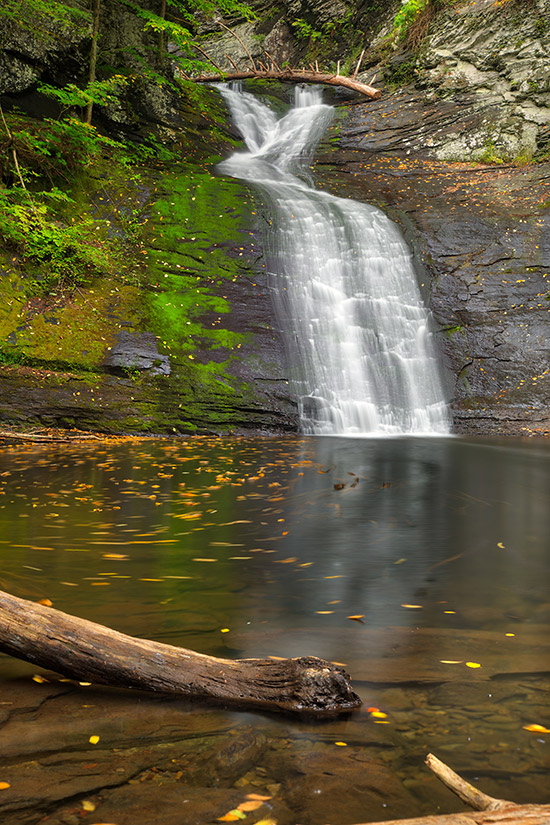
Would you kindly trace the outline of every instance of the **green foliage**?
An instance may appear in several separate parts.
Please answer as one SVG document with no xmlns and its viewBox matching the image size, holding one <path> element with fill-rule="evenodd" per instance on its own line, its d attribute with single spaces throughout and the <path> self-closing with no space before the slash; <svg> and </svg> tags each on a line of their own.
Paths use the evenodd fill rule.
<svg viewBox="0 0 550 825">
<path fill-rule="evenodd" d="M 50 37 L 60 33 L 65 28 L 79 22 L 86 22 L 90 17 L 89 12 L 73 5 L 68 5 L 57 0 L 4 0 L 0 6 L 0 21 L 4 21 Z"/>
<path fill-rule="evenodd" d="M 298 37 L 302 39 L 307 39 L 313 42 L 321 38 L 324 34 L 320 31 L 314 30 L 311 25 L 307 23 L 304 19 L 298 19 L 291 24 L 295 30 Z"/>
<path fill-rule="evenodd" d="M 394 39 L 398 41 L 402 40 L 409 28 L 426 6 L 429 0 L 407 0 L 399 11 L 394 19 L 390 35 Z"/>
<path fill-rule="evenodd" d="M 117 101 L 123 88 L 128 85 L 130 79 L 122 75 L 115 75 L 107 79 L 90 83 L 84 88 L 80 88 L 76 84 L 70 83 L 63 87 L 56 87 L 45 84 L 39 84 L 37 90 L 58 102 L 64 112 L 73 108 L 83 108 L 91 103 L 95 105 L 104 106 Z"/>
</svg>

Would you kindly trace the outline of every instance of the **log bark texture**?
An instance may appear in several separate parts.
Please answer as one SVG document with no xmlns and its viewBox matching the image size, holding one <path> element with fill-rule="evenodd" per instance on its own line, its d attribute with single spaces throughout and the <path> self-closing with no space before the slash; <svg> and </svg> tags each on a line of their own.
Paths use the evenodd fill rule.
<svg viewBox="0 0 550 825">
<path fill-rule="evenodd" d="M 377 822 L 362 823 L 359 825 L 550 825 L 550 805 L 520 805 L 510 804 L 509 806 L 498 811 L 477 811 L 452 814 L 430 816 L 408 819 L 388 820 Z"/>
<path fill-rule="evenodd" d="M 348 711 L 359 706 L 361 701 L 350 686 L 350 678 L 342 668 L 315 657 L 304 657 L 279 660 L 263 659 L 226 660 L 165 644 L 129 636 L 103 626 L 0 591 L 0 651 L 72 678 L 97 684 L 179 695 L 193 699 L 213 700 L 234 706 L 325 715 Z"/>
<path fill-rule="evenodd" d="M 431 753 L 426 756 L 426 764 L 439 779 L 465 803 L 476 809 L 476 811 L 396 820 L 388 820 L 372 823 L 360 823 L 360 825 L 550 825 L 550 805 L 540 805 L 534 804 L 518 805 L 510 801 L 492 797 L 480 791 L 457 774 Z"/>
<path fill-rule="evenodd" d="M 252 71 L 237 71 L 229 73 L 224 73 L 222 78 L 219 74 L 201 75 L 193 78 L 194 82 L 216 82 L 249 79 L 272 79 L 286 82 L 299 83 L 308 83 L 341 86 L 360 93 L 374 99 L 379 99 L 382 91 L 347 76 L 325 73 L 318 71 L 311 71 L 294 69 L 276 70 L 259 69 Z"/>
</svg>

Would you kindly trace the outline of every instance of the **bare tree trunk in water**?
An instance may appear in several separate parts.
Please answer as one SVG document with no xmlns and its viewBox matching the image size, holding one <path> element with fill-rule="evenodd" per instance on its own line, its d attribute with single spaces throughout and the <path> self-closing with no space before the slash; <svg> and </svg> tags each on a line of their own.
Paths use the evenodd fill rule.
<svg viewBox="0 0 550 825">
<path fill-rule="evenodd" d="M 66 676 L 99 684 L 178 695 L 191 699 L 215 700 L 224 704 L 250 708 L 290 711 L 320 715 L 341 713 L 358 707 L 362 702 L 350 686 L 350 679 L 342 667 L 311 656 L 279 660 L 263 659 L 228 660 L 161 643 L 129 636 L 103 626 L 0 591 L 0 651 L 55 671 Z"/>
</svg>

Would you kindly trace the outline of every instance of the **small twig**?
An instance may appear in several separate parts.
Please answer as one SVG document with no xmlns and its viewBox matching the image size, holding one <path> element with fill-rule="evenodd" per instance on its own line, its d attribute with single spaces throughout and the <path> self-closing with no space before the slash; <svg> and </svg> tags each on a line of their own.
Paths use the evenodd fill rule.
<svg viewBox="0 0 550 825">
<path fill-rule="evenodd" d="M 225 54 L 225 56 L 230 62 L 237 72 L 238 70 L 239 72 L 239 68 L 235 62 L 229 55 L 230 54 Z"/>
<path fill-rule="evenodd" d="M 19 164 L 13 136 L 9 128 L 1 104 L 0 106 L 0 114 L 11 146 L 11 150 L 15 166 L 21 185 L 27 196 L 30 202 L 32 210 L 35 216 L 35 217 L 39 217 L 33 200 L 28 189 L 27 188 L 23 178 Z"/>
<path fill-rule="evenodd" d="M 280 67 L 269 53 L 264 49 L 263 50 L 265 54 L 271 61 L 274 67 L 277 71 L 281 71 L 281 67 Z"/>
<path fill-rule="evenodd" d="M 223 74 L 223 70 L 221 68 L 203 49 L 195 43 L 193 42 L 192 44 L 194 48 L 198 51 L 216 68 Z"/>
<path fill-rule="evenodd" d="M 356 78 L 363 59 L 365 53 L 365 49 L 363 49 L 360 56 L 354 72 L 352 76 L 352 80 Z"/>
<path fill-rule="evenodd" d="M 514 803 L 500 799 L 497 799 L 485 794 L 463 779 L 444 763 L 432 754 L 428 754 L 425 761 L 428 766 L 441 781 L 463 801 L 475 810 L 484 811 L 495 811 L 502 810 Z"/>
<path fill-rule="evenodd" d="M 315 71 L 319 72 L 319 67 L 317 59 L 315 62 Z"/>
<path fill-rule="evenodd" d="M 337 67 L 336 76 L 339 76 L 340 74 L 340 60 L 338 60 L 337 63 Z"/>
<path fill-rule="evenodd" d="M 236 38 L 243 48 L 248 56 L 252 64 L 254 70 L 256 70 L 256 65 L 252 56 L 242 40 L 235 32 L 219 20 L 217 20 L 216 23 L 226 30 L 233 36 Z"/>
</svg>

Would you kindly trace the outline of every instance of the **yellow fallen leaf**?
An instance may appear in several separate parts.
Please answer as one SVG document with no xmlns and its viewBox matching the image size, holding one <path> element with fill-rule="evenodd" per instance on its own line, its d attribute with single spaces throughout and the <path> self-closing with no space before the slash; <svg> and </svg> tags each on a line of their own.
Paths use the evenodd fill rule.
<svg viewBox="0 0 550 825">
<path fill-rule="evenodd" d="M 45 606 L 53 606 L 53 602 L 49 599 L 48 598 L 44 598 L 39 600 L 38 600 L 37 604 L 39 604 Z"/>
<path fill-rule="evenodd" d="M 440 660 L 440 663 L 447 664 L 458 664 L 463 663 L 463 660 Z"/>
<path fill-rule="evenodd" d="M 93 735 L 89 737 L 89 743 L 94 744 L 94 745 L 98 743 L 100 739 L 101 738 L 97 735 Z"/>
<path fill-rule="evenodd" d="M 245 819 L 247 816 L 237 809 L 233 809 L 223 816 L 218 818 L 219 821 L 235 821 Z"/>
<path fill-rule="evenodd" d="M 49 681 L 40 675 L 37 674 L 33 675 L 32 680 L 40 684 L 48 682 Z"/>
<path fill-rule="evenodd" d="M 334 611 L 316 611 L 316 614 L 322 615 L 326 615 L 334 613 Z"/>
<path fill-rule="evenodd" d="M 502 542 L 498 542 L 497 545 L 500 549 L 505 549 L 505 547 L 503 543 Z"/>
<path fill-rule="evenodd" d="M 225 633 L 230 632 L 230 629 L 228 628 L 221 628 L 220 631 L 221 633 Z"/>
<path fill-rule="evenodd" d="M 2 781 L 1 783 L 0 781 L 0 790 L 2 790 L 10 788 L 11 786 L 9 782 Z"/>
<path fill-rule="evenodd" d="M 351 615 L 346 617 L 347 619 L 356 621 L 362 623 L 364 623 L 362 621 L 364 618 L 364 614 L 359 614 L 355 615 Z"/>
<path fill-rule="evenodd" d="M 333 743 L 337 746 L 339 746 L 343 747 L 347 746 L 347 744 L 346 742 L 337 741 Z"/>
<path fill-rule="evenodd" d="M 266 801 L 272 798 L 271 796 L 260 795 L 255 793 L 250 793 L 246 795 L 246 799 L 257 800 Z"/>
<path fill-rule="evenodd" d="M 91 800 L 83 800 L 81 807 L 86 811 L 92 812 L 95 810 L 96 806 Z"/>
<path fill-rule="evenodd" d="M 415 604 L 401 604 L 402 607 L 410 609 L 420 609 L 424 606 L 416 604 Z"/>
<path fill-rule="evenodd" d="M 379 719 L 383 719 L 387 718 L 387 714 L 381 711 L 377 710 L 371 712 L 371 717 Z"/>
<path fill-rule="evenodd" d="M 277 825 L 277 820 L 273 818 L 269 817 L 261 820 L 255 823 L 255 825 Z"/>
<path fill-rule="evenodd" d="M 257 809 L 263 805 L 263 800 L 248 800 L 238 805 L 237 810 L 245 812 L 253 811 Z"/>
<path fill-rule="evenodd" d="M 530 724 L 522 727 L 524 729 L 531 732 L 546 733 L 550 733 L 550 729 L 538 724 Z"/>
<path fill-rule="evenodd" d="M 472 662 L 467 662 L 465 663 L 467 667 L 475 669 L 481 667 L 481 665 L 480 663 Z"/>
</svg>

